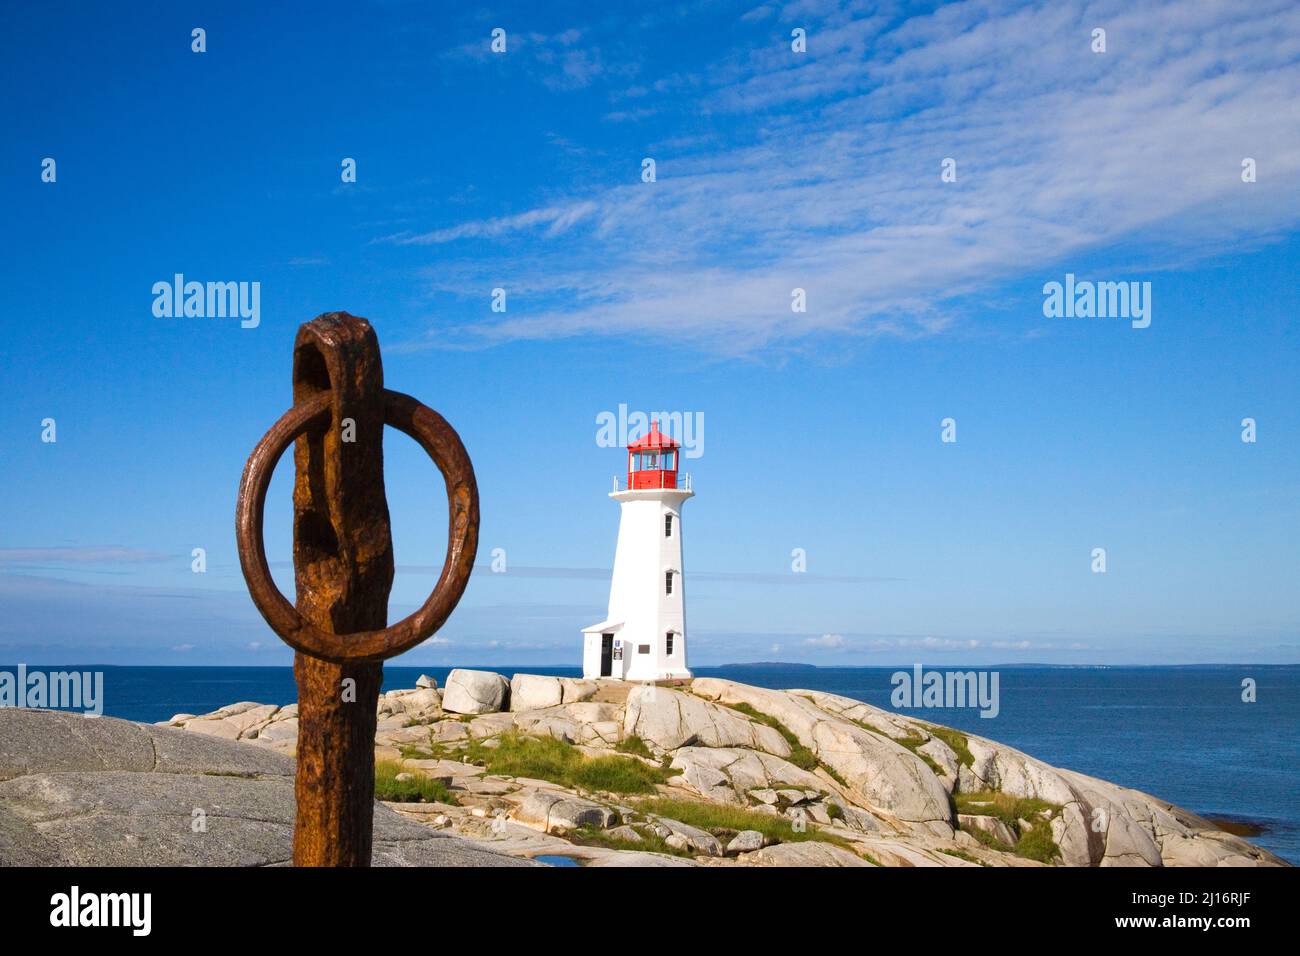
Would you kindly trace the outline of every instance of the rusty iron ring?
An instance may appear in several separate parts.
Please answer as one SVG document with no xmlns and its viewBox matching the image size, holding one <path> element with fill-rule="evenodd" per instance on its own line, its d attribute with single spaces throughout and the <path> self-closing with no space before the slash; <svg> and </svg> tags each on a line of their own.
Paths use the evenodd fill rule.
<svg viewBox="0 0 1300 956">
<path fill-rule="evenodd" d="M 334 635 L 307 622 L 279 591 L 270 575 L 263 540 L 264 505 L 270 479 L 282 454 L 301 435 L 327 426 L 332 416 L 332 395 L 328 391 L 290 408 L 267 432 L 251 453 L 243 473 L 237 501 L 236 534 L 241 566 L 254 603 L 272 629 L 296 651 L 337 663 L 385 660 L 414 647 L 438 630 L 456 606 L 466 588 L 477 550 L 479 515 L 477 487 L 472 465 L 458 434 L 442 416 L 408 395 L 384 389 L 384 422 L 408 434 L 428 453 L 445 478 L 450 514 L 448 551 L 443 570 L 430 596 L 417 611 L 386 629 Z"/>
</svg>

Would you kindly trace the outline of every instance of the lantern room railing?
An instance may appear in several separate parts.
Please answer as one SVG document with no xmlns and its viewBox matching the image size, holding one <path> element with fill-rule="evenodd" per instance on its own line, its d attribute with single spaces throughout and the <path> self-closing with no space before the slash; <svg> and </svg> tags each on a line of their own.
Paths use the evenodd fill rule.
<svg viewBox="0 0 1300 956">
<path fill-rule="evenodd" d="M 659 479 L 657 485 L 653 483 L 646 485 L 643 480 L 638 488 L 630 488 L 626 477 L 615 475 L 613 479 L 613 492 L 616 493 L 629 490 L 650 490 L 671 489 L 693 491 L 691 474 L 684 472 L 658 471 Z M 642 471 L 633 474 L 644 476 L 657 473 Z M 668 477 L 674 475 L 676 480 L 674 485 Z"/>
</svg>

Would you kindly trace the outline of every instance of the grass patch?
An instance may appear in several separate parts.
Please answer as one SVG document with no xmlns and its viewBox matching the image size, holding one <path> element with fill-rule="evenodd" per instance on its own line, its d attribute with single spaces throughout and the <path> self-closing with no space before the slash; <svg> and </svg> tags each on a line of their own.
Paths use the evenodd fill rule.
<svg viewBox="0 0 1300 956">
<path fill-rule="evenodd" d="M 1003 852 L 1008 852 L 1043 863 L 1050 863 L 1060 856 L 1060 849 L 1052 836 L 1051 821 L 1061 810 L 1061 806 L 1036 798 L 1017 797 L 997 792 L 984 791 L 971 793 L 957 793 L 952 796 L 957 813 L 995 817 L 1005 824 L 1016 837 L 1015 845 L 1009 845 L 978 829 L 962 829 L 990 848 Z M 1020 819 L 1032 821 L 1027 831 L 1020 826 Z M 1044 810 L 1050 815 L 1044 820 L 1038 817 Z"/>
<path fill-rule="evenodd" d="M 616 850 L 626 850 L 664 854 L 688 858 L 693 858 L 695 854 L 689 850 L 675 848 L 667 844 L 663 838 L 647 830 L 638 830 L 643 839 L 639 841 L 618 838 L 611 836 L 608 832 L 588 827 L 583 827 L 568 833 L 567 838 L 572 842 L 579 845 L 596 846 Z"/>
<path fill-rule="evenodd" d="M 514 777 L 529 777 L 549 781 L 569 788 L 624 794 L 654 794 L 656 785 L 665 781 L 672 774 L 666 768 L 651 766 L 634 757 L 610 755 L 592 758 L 585 755 L 572 745 L 552 737 L 531 737 L 510 731 L 499 736 L 497 746 L 489 747 L 478 741 L 470 741 L 466 754 L 468 761 L 484 766 L 490 773 Z"/>
<path fill-rule="evenodd" d="M 967 833 L 983 845 L 989 848 L 997 851 L 1006 853 L 1013 852 L 1012 846 L 997 839 L 989 833 L 985 831 L 973 828 L 968 830 L 962 828 L 963 832 Z"/>
<path fill-rule="evenodd" d="M 1055 843 L 1049 821 L 1039 821 L 1033 825 L 1028 832 L 1021 834 L 1013 850 L 1017 855 L 1044 863 L 1050 863 L 1061 855 L 1059 846 Z"/>
<path fill-rule="evenodd" d="M 994 791 L 980 791 L 953 794 L 953 801 L 958 813 L 964 814 L 996 817 L 1014 831 L 1018 831 L 1020 819 L 1033 821 L 1041 811 L 1049 811 L 1051 817 L 1060 811 L 1061 806 L 1036 798 L 1017 797 Z"/>
<path fill-rule="evenodd" d="M 633 734 L 623 739 L 616 745 L 615 750 L 621 753 L 630 754 L 647 758 L 653 758 L 653 754 L 649 747 L 642 738 L 638 735 Z"/>
<path fill-rule="evenodd" d="M 390 802 L 456 804 L 456 800 L 443 781 L 426 777 L 416 772 L 404 770 L 399 761 L 380 760 L 375 763 L 375 795 L 377 799 Z M 410 773 L 410 779 L 398 780 L 397 775 L 404 772 Z"/>
<path fill-rule="evenodd" d="M 973 767 L 974 759 L 969 749 L 967 736 L 960 732 L 950 728 L 932 725 L 928 728 L 931 735 L 943 741 L 956 755 L 959 765 Z"/>
<path fill-rule="evenodd" d="M 572 778 L 577 786 L 590 790 L 622 794 L 653 793 L 657 784 L 663 783 L 670 775 L 661 767 L 652 767 L 632 758 L 612 756 L 593 758 L 583 757 Z"/>
<path fill-rule="evenodd" d="M 659 797 L 636 802 L 635 808 L 643 813 L 664 817 L 711 832 L 722 831 L 729 836 L 744 830 L 756 830 L 770 840 L 781 842 L 817 841 L 830 843 L 853 851 L 853 845 L 838 836 L 825 833 L 809 825 L 801 832 L 796 831 L 789 819 L 769 814 L 753 811 L 730 805 L 716 804 L 684 799 Z"/>
</svg>

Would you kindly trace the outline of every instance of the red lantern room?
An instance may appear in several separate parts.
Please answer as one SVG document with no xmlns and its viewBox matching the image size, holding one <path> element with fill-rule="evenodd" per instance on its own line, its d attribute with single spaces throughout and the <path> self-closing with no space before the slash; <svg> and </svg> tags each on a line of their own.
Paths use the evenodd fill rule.
<svg viewBox="0 0 1300 956">
<path fill-rule="evenodd" d="M 629 458 L 627 486 L 629 490 L 677 488 L 679 443 L 670 436 L 659 431 L 658 422 L 652 421 L 649 432 L 628 445 Z"/>
</svg>

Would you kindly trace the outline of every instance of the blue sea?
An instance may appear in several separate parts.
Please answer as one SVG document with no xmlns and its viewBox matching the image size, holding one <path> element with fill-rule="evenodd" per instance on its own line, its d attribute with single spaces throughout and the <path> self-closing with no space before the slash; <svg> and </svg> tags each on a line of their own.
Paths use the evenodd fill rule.
<svg viewBox="0 0 1300 956">
<path fill-rule="evenodd" d="M 1043 760 L 1147 792 L 1204 815 L 1248 821 L 1264 828 L 1251 840 L 1300 865 L 1300 665 L 1174 667 L 1000 667 L 1000 714 L 985 720 L 973 709 L 902 710 L 906 712 L 1008 744 Z M 105 677 L 105 714 L 145 722 L 162 721 L 177 713 L 201 714 L 240 700 L 285 704 L 297 699 L 291 667 L 97 667 L 64 665 L 46 668 L 32 664 L 28 670 L 103 670 Z M 891 676 L 897 668 L 813 667 L 794 665 L 735 665 L 695 668 L 696 676 L 716 676 L 765 687 L 813 689 L 838 694 L 891 710 Z M 412 687 L 421 672 L 445 682 L 447 668 L 385 667 L 385 690 Z M 518 672 L 578 677 L 576 668 L 484 667 L 508 675 Z M 1247 676 L 1257 681 L 1257 702 L 1242 703 L 1241 681 Z"/>
</svg>

